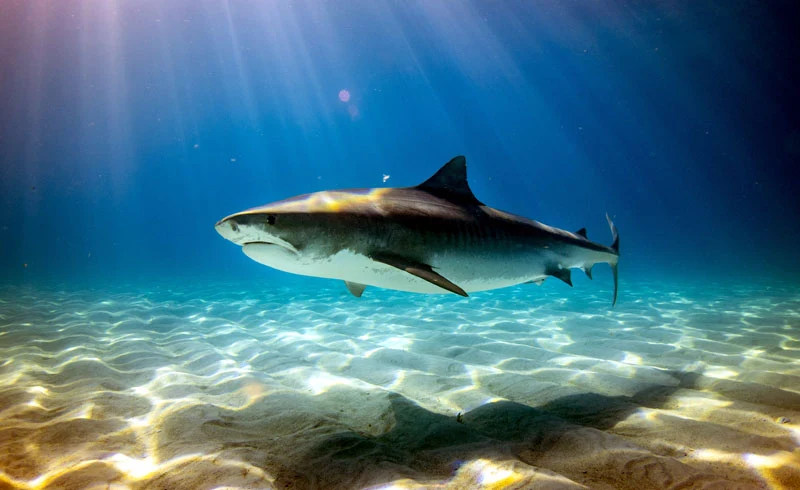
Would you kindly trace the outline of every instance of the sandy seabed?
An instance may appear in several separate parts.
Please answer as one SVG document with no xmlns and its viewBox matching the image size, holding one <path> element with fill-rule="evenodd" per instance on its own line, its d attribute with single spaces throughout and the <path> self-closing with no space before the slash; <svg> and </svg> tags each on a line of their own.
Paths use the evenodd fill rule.
<svg viewBox="0 0 800 490">
<path fill-rule="evenodd" d="M 0 489 L 211 489 L 218 488 L 279 489 L 441 488 L 452 489 L 671 489 L 800 489 L 800 289 L 796 287 L 628 285 L 617 307 L 610 310 L 610 292 L 599 283 L 582 282 L 573 289 L 551 283 L 476 294 L 467 299 L 370 290 L 357 300 L 333 282 L 319 282 L 323 289 L 296 290 L 223 284 L 71 290 L 28 286 L 0 286 Z"/>
</svg>

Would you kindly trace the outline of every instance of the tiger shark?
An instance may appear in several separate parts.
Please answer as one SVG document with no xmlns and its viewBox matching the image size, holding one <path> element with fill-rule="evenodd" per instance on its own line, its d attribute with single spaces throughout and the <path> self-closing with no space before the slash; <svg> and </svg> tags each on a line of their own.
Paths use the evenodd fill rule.
<svg viewBox="0 0 800 490">
<path fill-rule="evenodd" d="M 612 269 L 614 287 L 612 306 L 617 302 L 619 239 L 616 227 L 607 215 L 613 242 L 608 246 L 589 241 L 584 227 L 573 233 L 487 206 L 477 199 L 468 185 L 465 157 L 457 155 L 430 178 L 415 187 L 332 190 L 302 195 L 229 215 L 215 224 L 215 228 L 221 236 L 242 247 L 243 252 L 254 261 L 282 271 L 302 275 L 343 280 L 351 294 L 360 298 L 367 286 L 419 293 L 454 293 L 460 295 L 528 283 L 540 284 L 548 277 L 555 277 L 572 286 L 571 268 L 581 268 L 591 280 L 593 264 L 608 263 Z"/>
</svg>

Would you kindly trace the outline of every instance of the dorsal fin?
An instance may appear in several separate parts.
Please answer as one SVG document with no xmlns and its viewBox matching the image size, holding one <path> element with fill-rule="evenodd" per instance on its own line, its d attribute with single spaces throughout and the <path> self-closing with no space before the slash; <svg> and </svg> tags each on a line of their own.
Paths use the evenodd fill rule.
<svg viewBox="0 0 800 490">
<path fill-rule="evenodd" d="M 442 167 L 431 177 L 416 187 L 434 195 L 454 201 L 471 204 L 484 205 L 474 195 L 469 187 L 467 180 L 466 161 L 464 156 L 457 156 L 451 160 Z"/>
<path fill-rule="evenodd" d="M 574 233 L 588 239 L 587 235 L 587 231 L 585 227 L 577 231 Z"/>
</svg>

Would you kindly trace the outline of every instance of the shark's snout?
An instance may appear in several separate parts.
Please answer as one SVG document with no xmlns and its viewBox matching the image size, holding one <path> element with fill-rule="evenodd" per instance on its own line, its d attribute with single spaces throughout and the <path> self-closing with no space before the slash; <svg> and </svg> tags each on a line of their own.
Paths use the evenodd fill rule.
<svg viewBox="0 0 800 490">
<path fill-rule="evenodd" d="M 235 219 L 231 218 L 225 218 L 215 223 L 215 230 L 224 238 L 233 242 L 236 242 L 236 238 L 239 234 L 240 229 L 238 224 Z"/>
<path fill-rule="evenodd" d="M 215 225 L 215 227 L 219 227 L 228 224 L 226 225 L 230 226 L 235 229 L 238 225 L 236 218 L 237 215 L 232 215 L 224 218 L 218 221 Z"/>
<path fill-rule="evenodd" d="M 248 244 L 265 244 L 278 245 L 291 251 L 296 254 L 298 249 L 278 236 L 265 230 L 264 226 L 255 225 L 250 221 L 248 221 L 249 216 L 232 215 L 221 220 L 215 224 L 216 231 L 224 238 L 240 246 L 244 246 Z"/>
</svg>

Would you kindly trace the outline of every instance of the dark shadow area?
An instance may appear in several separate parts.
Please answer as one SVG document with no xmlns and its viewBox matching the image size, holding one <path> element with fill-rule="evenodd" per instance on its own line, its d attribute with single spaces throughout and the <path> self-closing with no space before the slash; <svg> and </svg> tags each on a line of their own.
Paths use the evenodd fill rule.
<svg viewBox="0 0 800 490">
<path fill-rule="evenodd" d="M 462 461 L 481 458 L 492 460 L 518 460 L 535 467 L 555 471 L 583 485 L 639 490 L 643 488 L 702 487 L 707 484 L 730 488 L 750 488 L 755 483 L 745 470 L 738 474 L 703 471 L 681 462 L 679 458 L 686 454 L 654 453 L 622 437 L 606 432 L 642 408 L 667 409 L 677 401 L 672 397 L 680 390 L 699 390 L 722 395 L 733 402 L 755 402 L 795 410 L 800 409 L 800 396 L 780 389 L 707 377 L 697 372 L 671 372 L 677 382 L 674 386 L 652 385 L 630 396 L 607 396 L 595 393 L 565 396 L 536 407 L 505 401 L 487 404 L 466 413 L 459 419 L 431 412 L 399 394 L 390 395 L 390 411 L 395 423 L 389 431 L 376 437 L 348 430 L 320 440 L 292 464 L 292 475 L 303 475 L 303 484 L 277 477 L 278 488 L 354 488 L 385 483 L 386 474 L 404 474 L 418 482 L 438 482 L 453 475 Z M 758 446 L 791 452 L 794 442 L 780 438 L 765 438 L 708 422 L 676 419 L 675 430 L 729 432 L 720 442 L 710 442 L 705 448 L 729 451 L 725 440 L 765 439 Z M 581 470 L 560 460 L 586 458 Z"/>
<path fill-rule="evenodd" d="M 652 384 L 629 396 L 608 396 L 592 393 L 564 396 L 535 407 L 509 401 L 487 403 L 459 416 L 434 413 L 399 394 L 340 386 L 316 395 L 287 392 L 273 393 L 242 409 L 228 409 L 211 405 L 188 406 L 169 415 L 159 426 L 157 460 L 162 461 L 200 454 L 217 454 L 222 467 L 236 460 L 264 470 L 278 489 L 347 489 L 364 488 L 408 478 L 422 484 L 436 484 L 453 477 L 466 461 L 487 460 L 501 464 L 515 464 L 522 468 L 521 478 L 565 478 L 589 487 L 640 490 L 647 488 L 755 488 L 756 476 L 747 468 L 724 464 L 711 465 L 694 458 L 690 465 L 684 459 L 693 448 L 730 452 L 732 447 L 769 454 L 780 451 L 790 454 L 794 446 L 789 436 L 765 435 L 718 423 L 711 418 L 687 418 L 670 412 L 687 396 L 726 398 L 726 407 L 736 411 L 746 410 L 751 384 L 707 377 L 699 373 L 672 372 L 674 385 Z M 754 394 L 763 397 L 762 403 L 788 409 L 795 406 L 797 395 L 774 388 L 764 388 Z M 635 415 L 644 408 L 662 411 Z M 244 468 L 242 478 L 250 477 Z"/>
<path fill-rule="evenodd" d="M 540 455 L 545 455 L 571 433 L 584 431 L 590 439 L 608 439 L 608 450 L 639 451 L 635 446 L 601 431 L 611 428 L 641 407 L 660 408 L 681 386 L 656 385 L 629 396 L 607 396 L 591 393 L 562 397 L 537 408 L 507 401 L 486 404 L 464 414 L 461 420 L 428 411 L 399 394 L 390 395 L 391 412 L 395 422 L 391 430 L 375 438 L 353 431 L 339 432 L 319 441 L 292 465 L 289 478 L 277 477 L 278 488 L 354 488 L 383 483 L 386 474 L 398 472 L 420 482 L 450 478 L 462 461 L 480 458 L 505 460 L 517 459 L 535 466 Z M 605 478 L 602 474 L 605 470 L 587 469 L 577 474 L 564 475 L 583 484 Z M 673 460 L 685 473 L 697 472 Z M 628 487 L 615 482 L 618 489 Z"/>
</svg>

